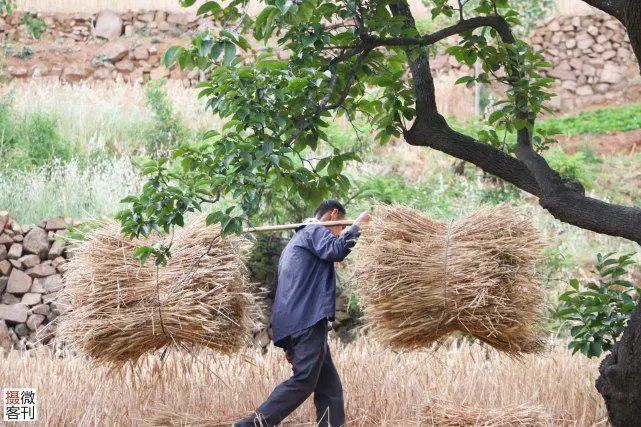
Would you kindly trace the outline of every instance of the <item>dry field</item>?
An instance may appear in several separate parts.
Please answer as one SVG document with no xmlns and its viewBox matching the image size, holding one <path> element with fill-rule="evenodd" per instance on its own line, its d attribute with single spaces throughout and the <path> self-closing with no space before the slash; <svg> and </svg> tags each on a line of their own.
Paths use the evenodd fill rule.
<svg viewBox="0 0 641 427">
<path fill-rule="evenodd" d="M 581 356 L 573 356 L 560 346 L 539 357 L 528 357 L 519 362 L 477 345 L 452 346 L 418 353 L 394 354 L 362 339 L 354 344 L 333 346 L 334 359 L 343 379 L 349 424 L 355 426 L 386 425 L 429 425 L 430 412 L 424 409 L 431 399 L 441 399 L 490 408 L 516 404 L 537 406 L 557 420 L 553 425 L 603 426 L 605 414 L 601 399 L 593 386 L 598 364 Z M 43 353 L 24 356 L 14 353 L 0 363 L 0 386 L 37 387 L 41 425 L 106 425 L 177 424 L 223 425 L 253 410 L 276 384 L 289 375 L 289 366 L 279 350 L 270 351 L 264 357 L 248 349 L 243 355 L 220 357 L 203 352 L 193 356 L 171 352 L 163 365 L 158 358 L 151 357 L 143 361 L 141 375 L 111 374 L 104 369 L 92 367 L 80 357 L 56 358 Z M 289 418 L 292 425 L 313 424 L 313 405 L 309 401 Z"/>
</svg>

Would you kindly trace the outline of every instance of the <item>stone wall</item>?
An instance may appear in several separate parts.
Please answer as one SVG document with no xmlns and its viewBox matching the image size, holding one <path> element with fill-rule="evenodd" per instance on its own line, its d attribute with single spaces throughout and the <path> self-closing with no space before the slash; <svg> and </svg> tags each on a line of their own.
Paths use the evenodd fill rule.
<svg viewBox="0 0 641 427">
<path fill-rule="evenodd" d="M 0 37 L 17 51 L 7 54 L 4 75 L 11 78 L 44 78 L 71 83 L 83 80 L 110 80 L 139 83 L 147 79 L 168 78 L 181 80 L 185 86 L 192 86 L 206 77 L 198 71 L 180 71 L 177 67 L 167 70 L 159 63 L 163 52 L 172 44 L 188 44 L 188 37 L 211 26 L 211 20 L 201 19 L 186 13 L 170 13 L 163 11 L 143 11 L 119 13 L 105 11 L 95 14 L 41 14 L 37 16 L 49 25 L 40 42 L 32 39 L 21 15 L 15 13 L 0 22 Z M 531 34 L 530 41 L 534 48 L 542 51 L 553 67 L 549 74 L 558 79 L 556 90 L 557 96 L 550 103 L 551 108 L 564 109 L 611 102 L 637 100 L 641 97 L 641 77 L 626 33 L 622 25 L 612 17 L 601 13 L 591 15 L 553 18 L 544 23 Z M 437 80 L 450 82 L 449 77 L 472 73 L 470 69 L 457 63 L 454 58 L 447 55 L 437 55 L 430 63 Z M 503 89 L 496 88 L 497 95 Z"/>
<path fill-rule="evenodd" d="M 61 217 L 49 219 L 37 225 L 22 226 L 8 217 L 8 212 L 0 212 L 0 349 L 18 348 L 20 349 L 31 348 L 38 343 L 46 344 L 53 338 L 55 331 L 55 320 L 65 309 L 68 302 L 57 299 L 58 293 L 62 286 L 62 275 L 65 269 L 67 255 L 65 241 L 56 237 L 65 234 L 70 221 Z"/>
<path fill-rule="evenodd" d="M 530 40 L 535 49 L 544 51 L 544 56 L 555 66 L 548 74 L 557 79 L 557 99 L 552 101 L 557 108 L 568 108 L 619 100 L 641 100 L 641 76 L 626 31 L 619 21 L 604 14 L 575 17 L 566 17 L 553 20 L 535 30 Z"/>
<path fill-rule="evenodd" d="M 149 11 L 143 10 L 118 13 L 106 10 L 98 13 L 55 13 L 51 14 L 41 13 L 33 14 L 33 17 L 43 20 L 48 27 L 41 37 L 43 41 L 54 40 L 62 43 L 66 41 L 79 42 L 85 42 L 95 37 L 107 39 L 112 39 L 122 36 L 156 36 L 187 37 L 198 31 L 205 29 L 208 24 L 206 20 L 199 20 L 193 14 L 183 13 L 170 13 L 163 11 Z M 11 41 L 30 40 L 32 37 L 21 13 L 15 13 L 4 18 L 0 18 L 0 39 Z"/>
<path fill-rule="evenodd" d="M 558 110 L 619 101 L 641 101 L 641 76 L 625 28 L 615 19 L 603 13 L 585 16 L 559 17 L 549 20 L 533 31 L 529 40 L 534 49 L 542 51 L 544 56 L 554 67 L 548 71 L 549 76 L 557 79 L 554 92 L 558 95 L 551 100 L 550 107 Z M 468 67 L 458 64 L 453 57 L 446 55 L 439 55 L 430 62 L 433 73 L 438 76 L 453 74 L 459 76 L 474 73 Z"/>
</svg>

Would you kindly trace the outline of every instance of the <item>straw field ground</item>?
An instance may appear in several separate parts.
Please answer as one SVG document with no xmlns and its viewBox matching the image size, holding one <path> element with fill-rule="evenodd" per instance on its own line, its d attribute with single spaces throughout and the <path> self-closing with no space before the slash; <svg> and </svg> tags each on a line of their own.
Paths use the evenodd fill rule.
<svg viewBox="0 0 641 427">
<path fill-rule="evenodd" d="M 333 357 L 343 380 L 349 425 L 361 426 L 382 425 L 398 426 L 439 424 L 439 413 L 430 411 L 430 403 L 435 400 L 451 402 L 457 407 L 468 405 L 486 408 L 500 408 L 510 405 L 522 405 L 532 411 L 540 408 L 549 418 L 546 425 L 604 425 L 605 409 L 593 385 L 597 362 L 574 356 L 557 346 L 545 354 L 516 361 L 486 348 L 464 343 L 453 343 L 435 350 L 397 354 L 361 339 L 353 344 L 332 346 Z M 42 352 L 27 358 L 14 353 L 0 365 L 0 384 L 36 387 L 39 393 L 41 418 L 48 425 L 223 425 L 253 410 L 277 383 L 289 376 L 289 366 L 280 351 L 272 351 L 263 356 L 249 350 L 243 354 L 228 358 L 204 352 L 191 355 L 172 353 L 162 362 L 156 356 L 143 360 L 141 374 L 133 376 L 127 371 L 117 374 L 93 367 L 80 357 L 57 358 Z M 313 407 L 309 401 L 289 418 L 289 423 L 313 425 Z"/>
</svg>

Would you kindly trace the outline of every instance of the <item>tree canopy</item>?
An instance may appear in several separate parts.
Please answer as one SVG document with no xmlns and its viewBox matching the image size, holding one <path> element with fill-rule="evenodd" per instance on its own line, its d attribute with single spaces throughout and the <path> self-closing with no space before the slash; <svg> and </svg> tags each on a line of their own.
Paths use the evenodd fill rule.
<svg viewBox="0 0 641 427">
<path fill-rule="evenodd" d="M 345 194 L 351 183 L 343 171 L 347 162 L 360 160 L 358 152 L 335 149 L 325 131 L 329 122 L 341 117 L 352 123 L 358 118 L 368 121 L 381 144 L 393 138 L 403 138 L 410 144 L 431 147 L 471 163 L 539 197 L 541 205 L 559 219 L 595 231 L 641 241 L 641 209 L 609 204 L 586 196 L 580 182 L 563 179 L 538 153 L 550 143 L 550 138 L 536 127 L 536 118 L 545 110 L 544 103 L 553 96 L 550 89 L 554 80 L 542 74 L 550 64 L 512 29 L 520 27 L 519 14 L 507 0 L 460 0 L 456 8 L 449 0 L 429 0 L 431 19 L 443 28 L 428 34 L 419 33 L 406 0 L 264 0 L 257 14 L 249 15 L 247 0 L 233 0 L 224 4 L 210 0 L 198 4 L 197 14 L 214 20 L 217 26 L 194 37 L 188 47 L 172 46 L 163 57 L 165 65 L 204 71 L 208 80 L 198 85 L 199 94 L 220 124 L 201 140 L 178 146 L 169 157 L 146 161 L 143 170 L 148 179 L 140 194 L 124 199 L 130 205 L 118 214 L 126 234 L 139 235 L 183 225 L 185 213 L 213 204 L 208 223 L 220 223 L 224 233 L 239 232 L 244 223 L 269 218 L 269 208 L 299 200 L 312 204 L 329 195 Z M 481 63 L 482 72 L 460 78 L 458 84 L 493 83 L 505 86 L 505 98 L 497 101 L 478 140 L 454 131 L 436 108 L 434 84 L 429 65 L 429 50 L 442 49 L 467 65 Z M 196 0 L 181 0 L 183 7 L 195 6 Z"/>
</svg>

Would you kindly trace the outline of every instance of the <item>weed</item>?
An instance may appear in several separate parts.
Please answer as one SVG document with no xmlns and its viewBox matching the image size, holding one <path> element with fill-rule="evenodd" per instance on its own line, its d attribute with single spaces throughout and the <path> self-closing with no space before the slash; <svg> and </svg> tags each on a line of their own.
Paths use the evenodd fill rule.
<svg viewBox="0 0 641 427">
<path fill-rule="evenodd" d="M 39 40 L 42 34 L 46 31 L 48 27 L 46 23 L 42 19 L 38 18 L 35 14 L 27 13 L 23 13 L 22 17 L 24 22 L 28 29 L 31 35 L 34 39 Z"/>
<path fill-rule="evenodd" d="M 165 153 L 178 143 L 186 139 L 188 135 L 188 131 L 179 116 L 174 110 L 174 108 L 165 88 L 165 80 L 149 81 L 145 87 L 145 98 L 147 105 L 152 111 L 154 116 L 154 120 L 147 132 L 147 152 L 157 155 Z"/>
</svg>

